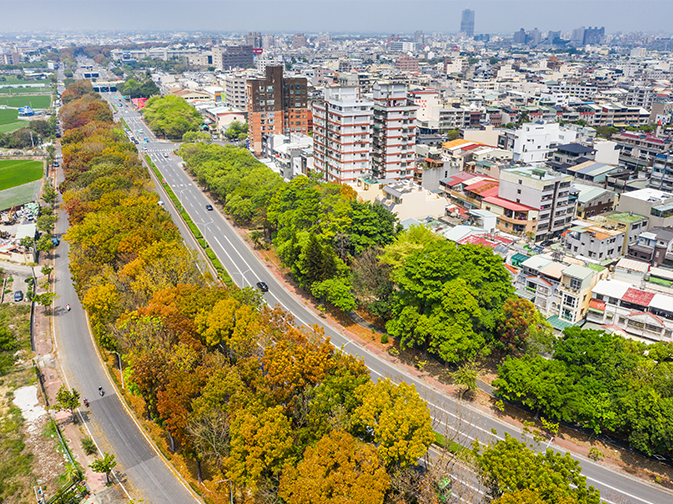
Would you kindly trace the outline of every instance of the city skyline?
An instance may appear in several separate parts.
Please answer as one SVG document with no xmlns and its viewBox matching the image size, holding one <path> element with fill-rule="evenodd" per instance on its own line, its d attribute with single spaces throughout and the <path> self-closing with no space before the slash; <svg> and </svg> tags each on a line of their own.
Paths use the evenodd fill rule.
<svg viewBox="0 0 673 504">
<path fill-rule="evenodd" d="M 0 1 L 3 15 L 0 21 L 0 33 L 38 32 L 44 30 L 77 31 L 115 30 L 128 31 L 210 31 L 233 32 L 261 31 L 274 33 L 299 31 L 303 32 L 368 33 L 412 33 L 417 30 L 450 34 L 459 32 L 462 10 L 469 9 L 475 12 L 474 34 L 484 33 L 510 35 L 521 28 L 569 32 L 580 26 L 605 26 L 607 33 L 623 32 L 672 33 L 668 21 L 673 15 L 673 3 L 665 0 L 646 0 L 638 2 L 636 10 L 633 2 L 601 0 L 511 0 L 507 1 L 485 0 L 462 1 L 446 0 L 372 0 L 346 1 L 337 8 L 324 0 L 307 0 L 235 2 L 227 0 L 173 0 L 162 2 L 154 0 L 131 1 L 127 0 L 62 0 L 58 1 L 26 0 L 19 2 Z M 17 19 L 24 19 L 27 6 L 31 11 L 30 23 L 17 30 Z"/>
</svg>

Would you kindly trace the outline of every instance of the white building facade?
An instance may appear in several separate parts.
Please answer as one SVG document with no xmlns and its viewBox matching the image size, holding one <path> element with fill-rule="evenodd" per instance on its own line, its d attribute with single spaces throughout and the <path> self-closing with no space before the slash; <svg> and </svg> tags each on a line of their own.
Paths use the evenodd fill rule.
<svg viewBox="0 0 673 504">
<path fill-rule="evenodd" d="M 371 170 L 371 140 L 372 102 L 361 99 L 359 87 L 338 87 L 324 89 L 324 100 L 314 103 L 313 108 L 314 169 L 323 174 L 325 181 L 342 183 L 351 182 Z"/>
<path fill-rule="evenodd" d="M 416 111 L 417 107 L 408 103 L 406 85 L 387 82 L 376 82 L 373 87 L 374 102 L 373 117 L 372 169 L 376 177 L 382 179 L 408 180 L 413 179 L 415 160 Z"/>
</svg>

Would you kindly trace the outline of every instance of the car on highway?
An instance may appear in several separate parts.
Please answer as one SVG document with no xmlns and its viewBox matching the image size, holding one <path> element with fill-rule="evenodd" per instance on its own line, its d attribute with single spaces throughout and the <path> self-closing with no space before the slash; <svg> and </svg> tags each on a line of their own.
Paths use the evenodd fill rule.
<svg viewBox="0 0 673 504">
<path fill-rule="evenodd" d="M 258 289 L 262 292 L 268 292 L 269 289 L 267 284 L 264 282 L 257 282 L 256 285 Z"/>
<path fill-rule="evenodd" d="M 23 299 L 23 292 L 19 290 L 14 292 L 14 301 L 17 302 L 21 302 Z"/>
<path fill-rule="evenodd" d="M 208 204 L 205 206 L 206 210 L 211 211 L 213 211 L 213 206 L 209 204 Z"/>
</svg>

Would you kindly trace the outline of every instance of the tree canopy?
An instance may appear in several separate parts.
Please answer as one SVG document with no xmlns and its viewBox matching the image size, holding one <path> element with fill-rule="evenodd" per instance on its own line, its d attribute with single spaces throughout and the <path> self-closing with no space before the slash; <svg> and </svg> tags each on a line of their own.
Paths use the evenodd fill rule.
<svg viewBox="0 0 673 504">
<path fill-rule="evenodd" d="M 670 344 L 660 343 L 649 345 L 600 331 L 572 327 L 565 330 L 563 338 L 554 342 L 552 360 L 537 355 L 507 359 L 500 367 L 498 377 L 493 383 L 502 397 L 510 401 L 519 402 L 548 418 L 578 423 L 598 433 L 605 431 L 623 433 L 627 436 L 631 446 L 648 454 L 657 453 L 669 457 L 673 452 L 673 352 Z"/>
<path fill-rule="evenodd" d="M 155 97 L 149 99 L 142 111 L 148 125 L 157 136 L 166 138 L 179 140 L 187 131 L 198 131 L 202 123 L 202 119 L 198 111 L 190 105 L 182 98 L 175 96 Z"/>
</svg>

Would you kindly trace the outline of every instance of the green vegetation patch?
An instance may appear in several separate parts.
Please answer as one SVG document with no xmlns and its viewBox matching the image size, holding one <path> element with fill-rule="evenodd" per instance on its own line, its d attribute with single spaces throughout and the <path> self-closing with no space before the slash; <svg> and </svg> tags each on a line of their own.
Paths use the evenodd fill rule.
<svg viewBox="0 0 673 504">
<path fill-rule="evenodd" d="M 42 161 L 22 160 L 0 160 L 0 190 L 8 189 L 14 187 L 38 180 L 42 177 L 44 170 L 44 164 Z"/>
<path fill-rule="evenodd" d="M 18 111 L 13 109 L 0 109 L 0 125 L 8 124 L 16 122 L 18 117 Z"/>
<path fill-rule="evenodd" d="M 0 133 L 11 133 L 25 127 L 27 127 L 30 125 L 25 121 L 19 121 L 11 123 L 8 124 L 0 125 Z"/>
<path fill-rule="evenodd" d="M 12 74 L 12 75 L 0 75 L 0 84 L 19 84 L 36 83 L 37 81 L 26 79 L 20 78 L 16 75 Z M 41 82 L 46 82 L 45 80 Z"/>
<path fill-rule="evenodd" d="M 0 105 L 5 105 L 11 107 L 17 107 L 30 106 L 35 109 L 41 109 L 48 108 L 51 104 L 51 95 L 37 95 L 35 96 L 12 96 L 0 97 Z"/>
<path fill-rule="evenodd" d="M 44 86 L 42 87 L 22 87 L 18 88 L 14 87 L 0 87 L 0 94 L 16 95 L 31 94 L 51 94 L 51 88 Z"/>
</svg>

